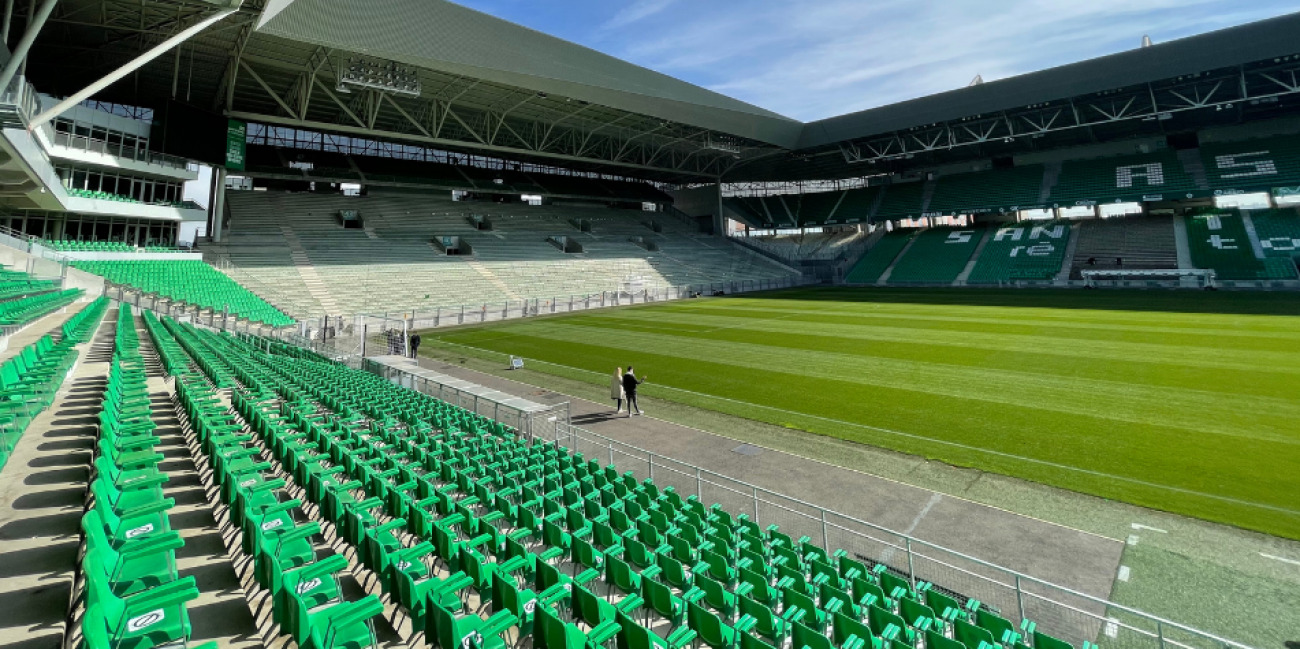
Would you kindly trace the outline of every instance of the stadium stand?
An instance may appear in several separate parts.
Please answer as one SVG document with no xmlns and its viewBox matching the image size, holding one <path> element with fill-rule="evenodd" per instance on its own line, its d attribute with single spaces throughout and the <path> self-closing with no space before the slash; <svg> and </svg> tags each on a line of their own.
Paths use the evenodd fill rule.
<svg viewBox="0 0 1300 649">
<path fill-rule="evenodd" d="M 79 289 L 69 289 L 63 291 L 40 293 L 6 301 L 0 303 L 0 328 L 7 331 L 27 324 L 73 302 L 85 292 Z"/>
<path fill-rule="evenodd" d="M 1210 187 L 1217 190 L 1266 190 L 1281 186 L 1300 186 L 1300 136 L 1280 136 L 1266 139 L 1227 143 L 1208 143 L 1201 146 L 1200 151 Z"/>
<path fill-rule="evenodd" d="M 897 183 L 885 186 L 881 190 L 884 194 L 877 209 L 872 216 L 873 220 L 894 219 L 920 216 L 922 211 L 922 200 L 924 192 L 925 182 L 908 182 L 906 183 Z"/>
<path fill-rule="evenodd" d="M 1030 165 L 1019 168 L 940 176 L 927 209 L 928 213 L 954 214 L 994 211 L 1001 209 L 1028 209 L 1032 206 L 1041 204 L 1040 195 L 1044 172 L 1042 165 Z"/>
<path fill-rule="evenodd" d="M 868 251 L 849 271 L 845 277 L 845 282 L 851 284 L 875 284 L 894 261 L 912 238 L 914 231 L 895 230 L 883 236 Z"/>
<path fill-rule="evenodd" d="M 912 244 L 895 263 L 888 280 L 890 284 L 913 283 L 951 285 L 965 268 L 985 235 L 986 228 L 982 226 L 973 226 L 969 228 L 933 228 L 925 230 L 918 234 Z"/>
<path fill-rule="evenodd" d="M 199 210 L 204 209 L 192 201 L 157 201 L 148 203 L 126 196 L 102 191 L 71 188 L 66 188 L 67 193 L 71 196 L 104 201 L 161 205 L 184 209 L 194 209 Z"/>
<path fill-rule="evenodd" d="M 59 288 L 59 282 L 55 280 L 43 280 L 35 279 L 25 272 L 9 270 L 0 265 L 0 300 L 4 300 L 47 292 Z"/>
<path fill-rule="evenodd" d="M 109 241 L 52 240 L 41 240 L 40 244 L 52 250 L 63 252 L 176 252 L 177 248 L 166 246 L 143 246 L 139 247 L 125 243 Z"/>
<path fill-rule="evenodd" d="M 217 312 L 228 309 L 231 314 L 273 326 L 293 325 L 294 320 L 239 284 L 202 261 L 196 260 L 86 261 L 74 262 L 73 267 L 104 277 L 110 282 L 131 286 L 146 294 L 156 294 L 169 299 Z"/>
<path fill-rule="evenodd" d="M 706 285 L 717 282 L 790 278 L 793 272 L 727 240 L 699 234 L 686 224 L 659 213 L 563 205 L 534 206 L 485 202 L 458 202 L 417 194 L 374 194 L 362 200 L 320 195 L 259 192 L 229 192 L 232 229 L 223 244 L 204 246 L 208 260 L 228 259 L 252 288 L 272 285 L 292 296 L 287 308 L 296 315 L 376 313 L 443 306 L 475 305 L 527 298 L 548 298 L 615 290 L 634 278 L 650 286 Z M 458 236 L 470 244 L 472 255 L 447 255 L 430 242 L 442 236 Z M 342 229 L 333 216 L 341 209 L 361 209 L 366 231 Z M 561 235 L 581 243 L 582 253 L 564 253 L 546 240 Z M 492 226 L 490 231 L 478 230 L 467 216 L 479 216 Z M 632 240 L 637 237 L 654 242 L 657 251 L 648 250 Z M 572 221 L 580 219 L 592 224 L 584 233 Z M 658 232 L 647 225 L 653 219 Z"/>
<path fill-rule="evenodd" d="M 1282 268 L 1275 266 L 1267 266 L 1255 254 L 1241 215 L 1235 211 L 1213 211 L 1186 218 L 1189 247 L 1193 263 L 1198 268 L 1215 270 L 1219 280 L 1285 279 L 1294 277 L 1294 267 L 1290 276 L 1274 277 Z"/>
<path fill-rule="evenodd" d="M 0 407 L 0 473 L 31 421 L 53 402 L 55 394 L 64 381 L 70 367 L 77 357 L 76 345 L 86 342 L 108 307 L 108 299 L 101 297 L 88 304 L 75 315 L 62 324 L 57 342 L 51 334 L 46 334 L 36 341 L 13 353 L 0 367 L 0 390 L 4 397 Z"/>
<path fill-rule="evenodd" d="M 231 560 L 249 565 L 248 599 L 268 603 L 271 640 L 287 639 L 313 649 L 376 646 L 378 627 L 401 618 L 400 640 L 442 646 L 501 647 L 527 640 L 548 647 L 597 647 L 611 640 L 633 649 L 701 643 L 715 648 L 781 646 L 787 641 L 824 648 L 926 642 L 926 646 L 1032 643 L 1049 649 L 1071 648 L 1025 620 L 1018 626 L 973 598 L 910 577 L 889 565 L 828 548 L 700 500 L 552 443 L 532 443 L 512 429 L 453 404 L 397 386 L 377 375 L 353 370 L 278 341 L 210 332 L 145 313 L 143 322 L 164 369 L 175 378 L 175 402 L 194 443 L 188 447 L 223 507 Z M 192 639 L 189 604 L 200 595 L 192 577 L 179 577 L 170 558 L 183 544 L 158 485 L 167 482 L 142 382 L 143 365 L 130 311 L 121 311 L 98 448 L 95 504 L 85 515 L 88 551 L 80 566 L 89 596 L 81 623 L 89 647 L 134 646 L 145 635 L 158 644 Z M 347 551 L 320 552 L 314 540 L 322 538 Z M 353 576 L 366 585 L 360 593 L 344 585 Z"/>
<path fill-rule="evenodd" d="M 1060 273 L 1065 257 L 1072 228 L 1069 222 L 1054 221 L 1050 222 L 1026 222 L 1012 225 L 994 226 L 984 247 L 980 252 L 977 262 L 966 281 L 971 284 L 986 284 L 1030 280 L 1044 281 L 1053 279 Z"/>
<path fill-rule="evenodd" d="M 1121 267 L 1131 269 L 1155 269 L 1164 270 L 1178 268 L 1178 257 L 1173 218 L 1166 216 L 1136 216 L 1084 221 L 1080 223 L 1070 277 L 1075 280 L 1082 278 L 1081 272 L 1088 269 L 1111 270 Z"/>
<path fill-rule="evenodd" d="M 1262 251 L 1266 258 L 1284 258 L 1291 259 L 1300 257 L 1300 215 L 1294 209 L 1254 211 L 1250 214 Z"/>
<path fill-rule="evenodd" d="M 864 223 L 868 222 L 871 211 L 883 188 L 876 186 L 870 187 L 857 188 L 846 191 L 842 200 L 835 212 L 833 220 L 837 223 Z"/>
<path fill-rule="evenodd" d="M 1067 205 L 1079 202 L 1142 201 L 1144 197 L 1157 196 L 1172 198 L 1199 189 L 1173 150 L 1162 150 L 1152 153 L 1088 160 L 1071 160 L 1063 163 L 1059 177 L 1050 194 L 1050 203 Z"/>
<path fill-rule="evenodd" d="M 844 196 L 845 192 L 821 192 L 819 193 L 811 193 L 802 195 L 799 205 L 798 222 L 802 225 L 820 225 L 833 218 L 841 201 Z"/>
<path fill-rule="evenodd" d="M 743 240 L 749 245 L 759 248 L 784 259 L 792 261 L 805 260 L 829 260 L 839 258 L 846 250 L 866 237 L 865 233 L 852 230 L 847 232 L 831 233 L 812 233 L 801 235 L 762 237 L 754 237 Z"/>
</svg>

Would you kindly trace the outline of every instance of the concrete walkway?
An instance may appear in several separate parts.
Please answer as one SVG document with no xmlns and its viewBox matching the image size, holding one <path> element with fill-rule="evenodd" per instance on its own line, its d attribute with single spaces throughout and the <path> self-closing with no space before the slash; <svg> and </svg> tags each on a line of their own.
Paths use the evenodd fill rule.
<svg viewBox="0 0 1300 649">
<path fill-rule="evenodd" d="M 79 346 L 79 358 L 52 405 L 32 421 L 0 475 L 0 645 L 15 649 L 59 649 L 63 643 L 72 596 L 81 537 L 80 530 L 96 422 L 113 347 L 113 327 L 107 315 L 89 344 Z M 15 336 L 37 339 L 68 316 L 55 313 Z"/>
<path fill-rule="evenodd" d="M 59 649 L 80 638 L 80 605 L 76 596 L 82 586 L 77 571 L 82 540 L 81 529 L 98 420 L 113 351 L 117 310 L 110 308 L 89 344 L 79 347 L 80 357 L 53 404 L 30 424 L 0 476 L 0 646 L 23 649 Z M 144 356 L 149 365 L 148 382 L 157 432 L 163 442 L 154 448 L 166 458 L 159 466 L 171 476 L 163 493 L 177 502 L 169 512 L 170 523 L 186 542 L 176 554 L 179 577 L 194 576 L 201 595 L 186 607 L 192 626 L 191 645 L 214 640 L 220 649 L 254 647 L 261 644 L 231 564 L 226 558 L 211 510 L 184 442 L 171 399 L 171 390 L 158 367 L 146 334 L 136 321 Z M 52 314 L 20 334 L 36 340 L 85 305 L 71 304 L 67 314 Z"/>
<path fill-rule="evenodd" d="M 1124 544 L 1108 538 L 860 472 L 785 453 L 746 444 L 712 433 L 645 416 L 614 415 L 613 403 L 595 403 L 433 359 L 421 358 L 419 366 L 541 403 L 570 402 L 571 424 L 630 445 L 765 488 L 995 564 L 1100 598 L 1109 598 L 1118 569 Z M 1005 612 L 1014 614 L 1015 601 L 1007 605 L 1009 590 L 977 576 L 943 566 L 936 562 L 961 564 L 961 569 L 991 577 L 998 571 L 980 568 L 939 551 L 914 548 L 917 554 L 937 561 L 918 560 L 915 570 L 922 579 L 935 574 L 935 582 L 988 602 L 1001 602 Z M 903 552 L 885 544 L 901 543 L 898 537 L 876 530 L 868 531 L 878 542 L 864 541 L 836 528 L 837 522 L 830 520 L 829 544 L 906 569 Z M 705 503 L 721 501 L 734 513 L 746 513 L 741 503 L 753 504 L 751 494 L 731 494 L 716 487 L 705 492 Z M 760 524 L 797 522 L 805 530 L 814 521 L 789 511 L 779 522 L 760 517 Z M 645 465 L 645 458 L 615 457 L 619 466 Z M 1043 624 L 1048 621 L 1028 607 L 1025 614 Z M 382 356 L 393 364 L 411 364 L 411 360 Z M 863 530 L 862 526 L 839 520 L 841 527 Z M 688 479 L 689 493 L 695 493 L 693 477 Z M 1069 603 L 1083 608 L 1085 602 L 1077 599 Z M 820 541 L 820 533 L 802 531 Z M 1087 605 L 1086 609 L 1100 614 L 1099 608 Z"/>
</svg>

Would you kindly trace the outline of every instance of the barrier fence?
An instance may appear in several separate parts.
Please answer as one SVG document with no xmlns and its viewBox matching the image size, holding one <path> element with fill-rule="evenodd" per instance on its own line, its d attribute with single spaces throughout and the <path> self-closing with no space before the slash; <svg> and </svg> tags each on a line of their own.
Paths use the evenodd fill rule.
<svg viewBox="0 0 1300 649">
<path fill-rule="evenodd" d="M 591 458 L 616 464 L 620 472 L 632 471 L 639 480 L 649 478 L 662 487 L 670 485 L 683 496 L 694 494 L 705 504 L 719 503 L 733 515 L 745 514 L 762 527 L 779 524 L 782 532 L 794 538 L 804 537 L 830 554 L 838 550 L 859 561 L 885 564 L 891 572 L 915 585 L 926 581 L 947 594 L 975 599 L 1017 624 L 1026 619 L 1034 621 L 1041 631 L 1080 646 L 1089 641 L 1105 648 L 1118 647 L 1138 649 L 1176 647 L 1204 649 L 1244 649 L 1246 645 L 1002 567 L 823 507 L 573 426 L 558 426 L 551 442 Z"/>
<path fill-rule="evenodd" d="M 804 537 L 830 554 L 840 550 L 860 562 L 885 564 L 889 571 L 915 585 L 925 582 L 953 597 L 974 599 L 1016 624 L 1031 619 L 1041 631 L 1079 646 L 1088 641 L 1104 648 L 1143 649 L 1250 649 L 1247 645 L 993 564 L 975 557 L 686 462 L 649 451 L 570 424 L 567 415 L 545 429 L 529 428 L 520 432 L 535 443 L 540 440 L 616 465 L 621 473 L 630 471 L 640 480 L 651 479 L 661 487 L 671 486 L 683 496 L 696 495 L 703 504 L 719 503 L 733 515 L 745 514 L 762 527 L 778 525 L 782 532 L 796 539 Z M 454 392 L 409 379 L 403 370 L 367 359 L 364 367 L 402 385 L 474 410 L 510 426 L 510 410 L 486 405 L 484 396 L 477 394 L 469 407 L 460 388 Z M 496 418 L 496 412 L 506 413 L 506 418 Z"/>
</svg>

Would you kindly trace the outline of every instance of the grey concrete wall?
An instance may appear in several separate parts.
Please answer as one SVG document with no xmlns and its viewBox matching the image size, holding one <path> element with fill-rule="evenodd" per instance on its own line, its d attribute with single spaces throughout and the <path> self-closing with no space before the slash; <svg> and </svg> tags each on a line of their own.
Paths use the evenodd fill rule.
<svg viewBox="0 0 1300 649">
<path fill-rule="evenodd" d="M 65 271 L 61 263 L 37 257 L 8 246 L 0 246 L 0 263 L 11 269 L 23 271 L 42 278 L 51 278 L 64 276 Z M 79 288 L 85 290 L 88 296 L 97 296 L 103 294 L 105 281 L 103 277 L 69 267 L 66 270 L 64 288 Z"/>
</svg>

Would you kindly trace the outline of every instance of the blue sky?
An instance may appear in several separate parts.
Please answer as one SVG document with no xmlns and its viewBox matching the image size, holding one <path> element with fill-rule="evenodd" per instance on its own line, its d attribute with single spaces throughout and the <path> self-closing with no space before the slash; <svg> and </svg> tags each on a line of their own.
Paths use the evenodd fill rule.
<svg viewBox="0 0 1300 649">
<path fill-rule="evenodd" d="M 569 40 L 803 121 L 820 119 L 965 86 L 977 73 L 988 81 L 1138 47 L 1144 33 L 1160 42 L 1300 10 L 1295 0 L 540 0 L 454 0 L 460 4 Z"/>
</svg>

